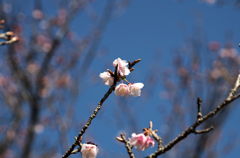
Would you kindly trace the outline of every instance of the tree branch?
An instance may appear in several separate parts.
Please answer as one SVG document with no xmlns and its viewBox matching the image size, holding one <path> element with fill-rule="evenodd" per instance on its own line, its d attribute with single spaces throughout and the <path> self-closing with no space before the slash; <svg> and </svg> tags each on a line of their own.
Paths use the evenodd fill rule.
<svg viewBox="0 0 240 158">
<path fill-rule="evenodd" d="M 26 138 L 22 153 L 21 158 L 28 158 L 33 147 L 33 145 L 35 134 L 35 127 L 39 120 L 40 114 L 40 110 L 39 99 L 38 99 L 34 97 L 31 102 L 30 105 L 30 115 L 29 122 L 27 130 Z"/>
<path fill-rule="evenodd" d="M 121 142 L 125 144 L 125 148 L 127 149 L 128 154 L 130 158 L 135 158 L 135 156 L 133 152 L 132 151 L 132 147 L 127 140 L 124 134 L 122 134 L 120 135 L 121 139 Z"/>
<path fill-rule="evenodd" d="M 214 129 L 214 127 L 212 125 L 211 127 L 201 130 L 196 130 L 195 129 L 194 134 L 200 134 L 207 133 Z"/>
<path fill-rule="evenodd" d="M 118 65 L 116 65 L 114 73 L 109 70 L 107 70 L 112 76 L 114 79 L 113 85 L 110 87 L 103 97 L 99 102 L 98 105 L 93 112 L 89 118 L 87 122 L 82 128 L 75 140 L 75 141 L 62 157 L 62 158 L 66 158 L 70 156 L 71 154 L 75 154 L 76 152 L 81 150 L 81 141 L 83 135 L 91 124 L 92 120 L 95 118 L 96 118 L 97 113 L 99 112 L 102 107 L 102 106 L 105 101 L 115 89 L 117 82 L 119 82 L 122 78 L 122 76 L 119 76 L 118 67 Z M 140 61 L 141 60 L 134 60 L 133 62 L 128 65 L 131 65 L 132 63 L 136 63 Z M 79 148 L 76 150 L 74 150 L 77 145 L 78 147 L 78 144 L 80 148 Z M 133 67 L 133 66 L 134 65 L 130 66 Z"/>
<path fill-rule="evenodd" d="M 223 103 L 219 105 L 214 109 L 203 116 L 202 117 L 198 116 L 198 119 L 190 126 L 186 129 L 180 134 L 166 145 L 162 148 L 158 148 L 157 151 L 146 157 L 149 158 L 155 158 L 160 155 L 168 151 L 173 148 L 176 144 L 183 140 L 188 136 L 193 133 L 196 134 L 200 134 L 208 132 L 212 130 L 214 128 L 212 127 L 202 130 L 196 130 L 196 128 L 202 124 L 204 122 L 218 114 L 219 112 L 223 110 L 234 101 L 240 97 L 240 94 L 236 95 L 236 93 L 239 87 L 240 83 L 240 75 L 238 75 L 238 77 L 234 87 L 230 92 L 228 96 L 223 102 Z M 201 112 L 201 103 L 199 98 L 198 101 L 198 113 Z"/>
<path fill-rule="evenodd" d="M 115 74 L 114 72 L 115 77 L 114 78 L 114 82 L 113 84 L 108 90 L 103 97 L 99 102 L 98 105 L 93 112 L 89 118 L 87 122 L 83 127 L 76 138 L 75 142 L 74 142 L 64 155 L 63 154 L 62 158 L 66 158 L 71 155 L 74 149 L 77 145 L 80 145 L 80 142 L 83 135 L 91 124 L 92 120 L 96 117 L 98 112 L 99 112 L 102 107 L 102 106 L 105 101 L 110 95 L 114 90 L 116 86 L 117 80 L 118 82 L 117 72 L 117 68 L 115 68 Z"/>
</svg>

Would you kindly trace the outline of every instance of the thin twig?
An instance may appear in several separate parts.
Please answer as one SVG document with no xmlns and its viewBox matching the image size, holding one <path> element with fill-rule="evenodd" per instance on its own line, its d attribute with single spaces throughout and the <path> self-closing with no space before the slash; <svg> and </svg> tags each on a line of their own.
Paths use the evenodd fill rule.
<svg viewBox="0 0 240 158">
<path fill-rule="evenodd" d="M 163 140 L 162 139 L 157 133 L 158 130 L 153 130 L 153 125 L 152 121 L 150 121 L 149 126 L 149 128 L 145 130 L 149 130 L 154 139 L 157 141 L 158 145 L 158 150 L 161 150 L 163 147 Z"/>
<path fill-rule="evenodd" d="M 125 145 L 125 147 L 127 150 L 128 154 L 130 158 L 135 158 L 135 156 L 133 152 L 132 151 L 132 147 L 127 140 L 124 134 L 121 134 L 120 136 L 122 141 Z"/>
<path fill-rule="evenodd" d="M 82 128 L 75 140 L 75 141 L 62 157 L 62 158 L 66 158 L 70 156 L 73 153 L 75 153 L 81 150 L 81 144 L 81 140 L 83 135 L 91 124 L 92 121 L 95 117 L 96 119 L 97 114 L 100 110 L 101 109 L 103 104 L 105 101 L 115 89 L 117 82 L 119 82 L 120 79 L 121 81 L 121 76 L 119 76 L 118 68 L 118 64 L 117 66 L 116 64 L 114 73 L 110 73 L 114 76 L 112 76 L 114 79 L 113 85 L 110 87 L 103 97 L 99 102 L 98 105 L 93 112 L 89 118 L 87 122 Z M 80 146 L 77 150 L 74 150 L 76 146 Z M 106 70 L 109 72 L 110 72 L 110 70 Z M 135 62 L 134 60 L 133 62 Z"/>
<path fill-rule="evenodd" d="M 211 127 L 201 130 L 196 130 L 195 129 L 194 134 L 200 134 L 207 133 L 213 130 L 214 128 L 212 125 Z"/>
<path fill-rule="evenodd" d="M 95 37 L 93 37 L 93 40 L 91 45 L 83 62 L 81 69 L 82 71 L 80 73 L 81 76 L 87 72 L 95 56 L 96 56 L 97 50 L 100 44 L 103 33 L 106 29 L 107 25 L 111 19 L 111 18 L 113 14 L 115 4 L 115 0 L 108 0 L 103 12 L 103 15 L 102 15 L 96 28 L 93 33 L 94 33 Z"/>
<path fill-rule="evenodd" d="M 197 109 L 198 111 L 197 115 L 197 119 L 201 119 L 202 117 L 202 106 L 201 108 L 202 100 L 199 98 L 197 98 L 197 107 L 198 105 Z"/>
<path fill-rule="evenodd" d="M 114 82 L 113 84 L 108 90 L 103 97 L 99 102 L 97 107 L 96 108 L 93 112 L 93 113 L 89 118 L 87 122 L 83 127 L 76 138 L 75 142 L 72 145 L 62 157 L 62 158 L 66 158 L 71 155 L 75 147 L 80 144 L 80 142 L 79 144 L 81 138 L 90 125 L 92 121 L 96 116 L 100 109 L 101 109 L 104 102 L 110 95 L 114 90 L 115 89 L 118 78 L 116 75 L 114 78 Z M 118 68 L 115 68 L 115 74 L 118 74 L 116 73 L 117 69 Z"/>
<path fill-rule="evenodd" d="M 161 150 L 163 147 L 163 142 L 161 137 L 154 131 L 152 133 L 153 138 L 158 142 L 158 150 Z"/>
<path fill-rule="evenodd" d="M 240 74 L 239 74 L 236 81 L 233 89 L 232 88 L 227 98 L 227 100 L 231 99 L 236 93 L 238 89 L 240 86 Z"/>
<path fill-rule="evenodd" d="M 234 101 L 240 97 L 240 94 L 236 95 L 235 95 L 239 87 L 239 84 L 240 76 L 238 76 L 237 80 L 234 87 L 230 92 L 228 96 L 223 102 L 223 103 L 217 106 L 216 108 L 209 112 L 205 115 L 200 118 L 202 119 L 197 119 L 193 124 L 186 129 L 180 134 L 166 145 L 162 148 L 153 153 L 146 157 L 149 158 L 155 158 L 160 155 L 168 151 L 173 148 L 176 144 L 183 140 L 188 136 L 193 133 L 197 134 L 204 133 L 211 131 L 214 128 L 212 127 L 202 130 L 196 130 L 196 128 L 204 122 L 218 114 L 221 111 L 229 105 Z"/>
</svg>

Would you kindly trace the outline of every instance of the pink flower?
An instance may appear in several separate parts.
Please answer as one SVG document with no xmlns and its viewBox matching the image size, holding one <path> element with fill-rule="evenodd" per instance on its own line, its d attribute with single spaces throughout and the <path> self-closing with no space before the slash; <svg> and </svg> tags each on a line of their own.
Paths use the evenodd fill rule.
<svg viewBox="0 0 240 158">
<path fill-rule="evenodd" d="M 210 43 L 209 41 L 208 48 L 210 51 L 214 51 L 214 52 L 218 51 L 220 47 L 220 43 L 216 41 L 211 41 Z"/>
<path fill-rule="evenodd" d="M 136 83 L 132 84 L 129 84 L 130 95 L 135 96 L 140 96 L 141 94 L 141 90 L 144 86 L 144 84 L 142 83 Z"/>
<path fill-rule="evenodd" d="M 115 89 L 115 94 L 118 96 L 126 96 L 130 95 L 130 93 L 129 86 L 125 84 L 121 83 L 122 84 L 117 85 Z"/>
<path fill-rule="evenodd" d="M 203 0 L 203 2 L 205 2 L 211 5 L 212 4 L 214 4 L 218 1 L 216 0 Z"/>
<path fill-rule="evenodd" d="M 138 150 L 142 150 L 142 151 L 151 146 L 152 148 L 155 144 L 155 143 L 153 139 L 149 136 L 146 136 L 142 133 L 139 134 L 133 133 L 131 139 L 130 137 L 130 141 L 129 139 L 131 145 L 136 147 Z"/>
<path fill-rule="evenodd" d="M 96 145 L 90 142 L 89 142 L 85 144 L 82 144 L 81 150 L 82 158 L 96 158 L 98 151 L 98 149 Z"/>
<path fill-rule="evenodd" d="M 122 58 L 118 58 L 113 61 L 113 65 L 115 68 L 118 64 L 117 70 L 121 76 L 125 76 L 129 74 L 130 72 L 129 68 L 128 67 L 128 62 L 125 60 L 120 59 Z"/>
<path fill-rule="evenodd" d="M 114 79 L 109 72 L 102 72 L 104 73 L 100 73 L 99 76 L 99 77 L 103 79 L 103 82 L 106 84 L 104 85 L 112 86 L 114 81 Z"/>
</svg>

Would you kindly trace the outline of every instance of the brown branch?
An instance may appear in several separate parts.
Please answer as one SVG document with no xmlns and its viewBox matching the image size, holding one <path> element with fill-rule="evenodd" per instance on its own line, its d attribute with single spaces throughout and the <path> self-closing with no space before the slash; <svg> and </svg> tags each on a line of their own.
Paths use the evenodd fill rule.
<svg viewBox="0 0 240 158">
<path fill-rule="evenodd" d="M 32 151 L 35 135 L 35 127 L 39 120 L 40 116 L 40 110 L 39 99 L 35 98 L 34 97 L 30 104 L 30 115 L 29 122 L 27 130 L 26 138 L 22 153 L 21 158 L 28 158 L 30 155 L 31 149 Z"/>
<path fill-rule="evenodd" d="M 227 100 L 229 100 L 235 95 L 236 95 L 237 92 L 240 86 L 240 74 L 239 74 L 236 81 L 234 86 L 233 89 L 232 88 L 227 98 Z"/>
<path fill-rule="evenodd" d="M 91 115 L 88 119 L 87 123 L 83 126 L 77 137 L 76 136 L 75 141 L 62 157 L 62 158 L 66 158 L 70 156 L 70 155 L 75 153 L 81 150 L 81 144 L 81 140 L 83 135 L 91 124 L 91 123 L 96 117 L 98 113 L 102 107 L 102 106 L 105 101 L 115 89 L 117 82 L 118 82 L 122 79 L 117 70 L 118 70 L 118 65 L 116 65 L 114 73 L 110 73 L 114 76 L 112 76 L 114 79 L 113 85 L 110 87 L 103 97 L 99 102 L 98 105 L 95 109 Z M 80 146 L 77 150 L 74 150 L 76 146 Z M 110 70 L 106 70 L 109 72 L 110 72 Z"/>
<path fill-rule="evenodd" d="M 22 119 L 22 117 L 23 117 L 21 113 L 22 113 L 21 108 L 22 100 L 20 99 L 19 98 L 17 103 L 16 101 L 17 104 L 14 104 L 13 113 L 13 120 L 11 120 L 12 124 L 11 126 L 6 133 L 14 133 L 13 135 L 11 134 L 6 134 L 6 135 L 0 143 L 0 158 L 12 144 L 13 143 L 14 143 L 17 136 L 16 132 L 17 133 L 19 133 L 21 125 L 20 123 Z M 6 95 L 8 95 L 7 93 Z"/>
<path fill-rule="evenodd" d="M 67 15 L 66 22 L 61 26 L 53 39 L 52 46 L 45 56 L 41 65 L 41 67 L 38 74 L 37 73 L 36 82 L 36 87 L 37 85 L 36 91 L 38 94 L 41 89 L 42 89 L 43 85 L 42 80 L 45 75 L 48 71 L 50 63 L 55 54 L 57 49 L 60 45 L 62 41 L 65 37 L 68 32 L 68 24 L 72 22 L 71 21 L 81 8 L 82 9 L 88 2 L 75 1 L 77 2 L 75 3 L 71 3 L 69 10 L 69 14 Z"/>
<path fill-rule="evenodd" d="M 118 78 L 116 74 L 117 74 L 117 67 L 116 66 L 115 71 L 114 75 L 115 73 L 114 81 L 113 85 L 110 87 L 103 97 L 99 102 L 98 105 L 93 112 L 89 118 L 87 122 L 83 127 L 76 138 L 75 142 L 74 142 L 64 155 L 63 154 L 62 158 L 66 158 L 71 155 L 77 145 L 80 145 L 80 142 L 83 135 L 91 124 L 92 120 L 96 117 L 98 112 L 99 112 L 102 107 L 102 106 L 105 101 L 110 95 L 114 90 L 116 86 L 116 84 L 118 80 Z"/>
<path fill-rule="evenodd" d="M 234 87 L 230 92 L 228 96 L 223 102 L 223 103 L 219 105 L 214 109 L 203 116 L 199 119 L 198 119 L 190 126 L 186 129 L 180 134 L 166 145 L 163 148 L 159 149 L 155 152 L 146 157 L 149 158 L 154 158 L 168 151 L 173 148 L 176 144 L 183 140 L 188 136 L 193 133 L 198 134 L 200 134 L 208 132 L 212 130 L 212 127 L 209 128 L 204 130 L 196 130 L 196 128 L 202 124 L 204 122 L 218 114 L 221 111 L 229 105 L 234 101 L 240 97 L 240 94 L 236 95 L 235 95 L 239 87 L 239 85 L 240 75 L 239 75 Z M 198 104 L 200 105 L 200 103 L 198 100 Z"/>
<path fill-rule="evenodd" d="M 212 125 L 211 127 L 201 130 L 196 130 L 195 129 L 194 134 L 200 134 L 207 133 L 213 130 L 214 128 Z"/>
<path fill-rule="evenodd" d="M 39 108 L 38 101 L 34 95 L 33 90 L 31 83 L 28 78 L 26 74 L 26 73 L 17 62 L 17 60 L 14 48 L 11 46 L 9 47 L 8 58 L 9 64 L 15 78 L 20 84 L 23 88 L 23 91 L 21 91 L 22 96 L 28 101 L 29 101 L 30 107 L 30 117 L 27 129 L 26 140 L 23 149 L 22 156 L 20 157 L 28 158 L 32 147 L 32 143 L 35 135 L 34 128 L 37 122 L 38 122 L 39 114 Z M 8 40 L 10 42 L 14 41 L 17 37 L 13 36 L 15 35 L 10 32 L 7 32 L 6 35 L 6 40 Z M 9 40 L 7 39 L 8 37 L 9 39 Z"/>
<path fill-rule="evenodd" d="M 202 106 L 201 108 L 202 100 L 199 98 L 197 98 L 197 107 L 198 105 L 197 109 L 198 111 L 197 115 L 197 119 L 201 119 L 202 117 Z"/>
<path fill-rule="evenodd" d="M 153 130 L 153 124 L 151 120 L 149 124 L 149 129 L 151 134 L 156 141 L 157 141 L 158 145 L 158 150 L 161 150 L 163 147 L 163 141 L 161 137 L 157 134 L 157 130 Z"/>
<path fill-rule="evenodd" d="M 121 142 L 125 144 L 125 148 L 127 149 L 128 154 L 130 158 L 135 158 L 135 156 L 133 152 L 132 151 L 132 147 L 127 140 L 124 134 L 122 134 L 120 135 L 121 141 Z"/>
<path fill-rule="evenodd" d="M 142 59 L 137 59 L 132 62 L 129 62 L 129 69 L 132 69 L 135 65 L 136 64 L 140 62 L 141 60 Z"/>
<path fill-rule="evenodd" d="M 59 47 L 62 40 L 64 38 L 68 31 L 68 24 L 74 15 L 78 10 L 80 8 L 74 8 L 76 9 L 72 9 L 65 24 L 60 28 L 53 40 L 52 46 L 51 48 L 44 58 L 39 72 L 38 72 L 35 85 L 36 85 L 36 90 L 34 93 L 32 88 L 28 88 L 28 90 L 32 90 L 30 94 L 31 94 L 30 105 L 30 119 L 29 124 L 27 130 L 26 140 L 24 145 L 23 150 L 21 157 L 24 158 L 28 158 L 30 154 L 33 145 L 32 145 L 34 140 L 35 134 L 34 128 L 38 121 L 40 117 L 40 103 L 39 105 L 40 99 L 40 94 L 43 87 L 44 86 L 42 80 L 44 76 L 48 73 L 49 66 L 51 61 L 55 54 L 58 47 Z"/>
<path fill-rule="evenodd" d="M 41 89 L 42 89 L 44 85 L 43 84 L 42 80 L 45 75 L 48 71 L 50 62 L 54 55 L 56 51 L 56 50 L 60 44 L 60 39 L 56 38 L 53 41 L 52 47 L 50 51 L 48 52 L 44 58 L 42 63 L 41 66 L 39 73 L 37 74 L 36 81 L 36 93 L 38 93 L 39 94 Z"/>
<path fill-rule="evenodd" d="M 10 66 L 10 67 L 12 70 L 13 74 L 17 81 L 19 81 L 21 86 L 23 87 L 23 91 L 21 92 L 24 98 L 29 102 L 30 108 L 30 116 L 28 125 L 27 129 L 26 140 L 24 141 L 25 143 L 23 147 L 21 157 L 23 158 L 27 158 L 29 157 L 32 146 L 33 141 L 35 136 L 34 128 L 37 123 L 39 119 L 39 115 L 40 111 L 39 101 L 38 97 L 34 94 L 32 85 L 27 76 L 26 73 L 20 66 L 17 62 L 17 61 L 14 48 L 12 47 L 9 48 L 8 58 Z"/>
<path fill-rule="evenodd" d="M 106 29 L 107 25 L 111 19 L 112 13 L 114 10 L 114 6 L 115 0 L 108 0 L 106 6 L 105 6 L 103 14 L 100 19 L 98 24 L 93 33 L 94 37 L 91 46 L 88 51 L 82 65 L 82 71 L 80 72 L 81 76 L 87 72 L 93 60 L 96 55 L 96 53 L 101 41 L 101 38 L 103 34 Z"/>
</svg>

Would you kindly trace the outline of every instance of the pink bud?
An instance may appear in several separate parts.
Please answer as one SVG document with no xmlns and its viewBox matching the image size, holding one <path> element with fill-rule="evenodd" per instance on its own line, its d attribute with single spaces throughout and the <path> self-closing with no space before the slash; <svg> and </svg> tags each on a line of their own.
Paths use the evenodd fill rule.
<svg viewBox="0 0 240 158">
<path fill-rule="evenodd" d="M 96 145 L 92 143 L 85 143 L 87 144 L 82 144 L 81 150 L 82 158 L 96 158 L 98 151 L 98 149 Z"/>
<path fill-rule="evenodd" d="M 113 65 L 114 67 L 118 65 L 117 70 L 120 75 L 123 76 L 129 75 L 130 71 L 128 67 L 128 62 L 125 60 L 120 59 L 122 58 L 118 58 L 113 61 Z"/>
<path fill-rule="evenodd" d="M 140 96 L 141 94 L 141 90 L 144 86 L 144 84 L 142 83 L 136 83 L 132 84 L 129 84 L 130 95 L 135 96 Z"/>
<path fill-rule="evenodd" d="M 121 83 L 122 84 L 117 85 L 115 89 L 115 94 L 118 96 L 126 96 L 130 95 L 129 86 L 125 84 Z"/>
</svg>

